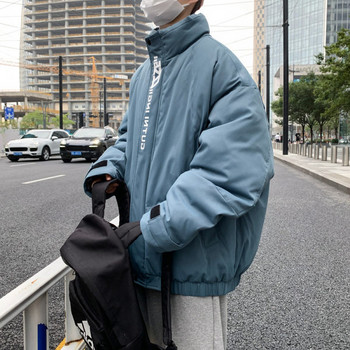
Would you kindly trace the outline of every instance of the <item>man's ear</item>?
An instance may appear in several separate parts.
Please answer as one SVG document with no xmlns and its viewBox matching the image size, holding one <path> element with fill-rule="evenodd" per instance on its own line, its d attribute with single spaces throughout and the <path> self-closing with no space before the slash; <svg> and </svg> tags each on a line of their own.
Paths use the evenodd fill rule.
<svg viewBox="0 0 350 350">
<path fill-rule="evenodd" d="M 204 0 L 197 0 L 197 1 L 193 8 L 192 13 L 193 14 L 201 8 L 204 2 Z"/>
</svg>

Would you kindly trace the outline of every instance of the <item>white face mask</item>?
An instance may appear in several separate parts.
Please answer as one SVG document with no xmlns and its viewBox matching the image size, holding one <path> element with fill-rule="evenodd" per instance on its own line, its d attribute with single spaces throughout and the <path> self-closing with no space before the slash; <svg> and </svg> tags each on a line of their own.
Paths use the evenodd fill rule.
<svg viewBox="0 0 350 350">
<path fill-rule="evenodd" d="M 147 18 L 158 26 L 164 25 L 170 22 L 176 18 L 184 9 L 187 5 L 183 5 L 178 2 L 178 0 L 142 0 L 140 6 L 144 13 Z"/>
</svg>

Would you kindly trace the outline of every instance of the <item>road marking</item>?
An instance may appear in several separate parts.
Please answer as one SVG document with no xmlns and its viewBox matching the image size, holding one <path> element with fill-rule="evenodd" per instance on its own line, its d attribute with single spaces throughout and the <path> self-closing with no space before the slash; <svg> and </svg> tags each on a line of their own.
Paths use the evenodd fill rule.
<svg viewBox="0 0 350 350">
<path fill-rule="evenodd" d="M 66 176 L 63 174 L 61 175 L 59 175 L 45 178 L 34 180 L 22 183 L 23 184 L 29 184 L 38 182 L 43 181 L 44 181 L 57 178 Z"/>
<path fill-rule="evenodd" d="M 119 225 L 119 215 L 112 220 L 109 222 L 116 226 L 118 227 Z"/>
<path fill-rule="evenodd" d="M 14 165 L 10 165 L 10 167 L 17 167 L 29 165 L 35 164 L 39 164 L 34 162 L 28 162 L 30 163 L 26 163 Z"/>
</svg>

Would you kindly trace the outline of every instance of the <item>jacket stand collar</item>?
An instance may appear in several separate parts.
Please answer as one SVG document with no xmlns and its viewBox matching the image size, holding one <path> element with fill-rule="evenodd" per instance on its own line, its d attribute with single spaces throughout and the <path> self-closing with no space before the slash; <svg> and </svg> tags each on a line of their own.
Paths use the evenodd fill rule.
<svg viewBox="0 0 350 350">
<path fill-rule="evenodd" d="M 162 62 L 162 66 L 166 65 L 173 57 L 183 52 L 202 36 L 209 33 L 209 27 L 206 18 L 201 14 L 198 15 L 194 14 L 185 18 L 185 19 L 171 26 L 164 29 L 160 29 L 158 28 L 152 31 L 145 39 L 150 57 L 152 62 L 154 56 L 158 56 Z"/>
</svg>

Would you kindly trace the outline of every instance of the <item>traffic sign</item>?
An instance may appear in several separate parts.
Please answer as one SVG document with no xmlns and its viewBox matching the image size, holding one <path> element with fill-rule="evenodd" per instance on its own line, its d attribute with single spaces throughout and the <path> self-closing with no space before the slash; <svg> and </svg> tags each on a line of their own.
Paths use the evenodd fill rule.
<svg viewBox="0 0 350 350">
<path fill-rule="evenodd" d="M 12 119 L 14 119 L 14 108 L 12 107 L 5 107 L 5 120 Z"/>
</svg>

